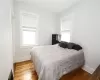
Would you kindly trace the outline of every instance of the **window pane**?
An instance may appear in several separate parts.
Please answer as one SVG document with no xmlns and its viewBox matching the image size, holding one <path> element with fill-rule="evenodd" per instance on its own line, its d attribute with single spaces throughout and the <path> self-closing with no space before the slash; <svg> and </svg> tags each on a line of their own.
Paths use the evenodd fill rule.
<svg viewBox="0 0 100 80">
<path fill-rule="evenodd" d="M 70 42 L 70 32 L 68 31 L 64 31 L 66 32 L 61 32 L 61 41 L 65 41 Z"/>
<path fill-rule="evenodd" d="M 37 32 L 28 31 L 24 31 L 23 29 L 22 35 L 23 39 L 22 37 L 22 44 L 25 45 L 32 45 L 36 44 L 35 39 L 35 33 Z"/>
<path fill-rule="evenodd" d="M 22 26 L 32 27 L 36 27 L 37 25 L 37 19 L 38 19 L 36 15 L 32 15 L 28 14 L 25 15 L 26 14 L 22 15 Z"/>
</svg>

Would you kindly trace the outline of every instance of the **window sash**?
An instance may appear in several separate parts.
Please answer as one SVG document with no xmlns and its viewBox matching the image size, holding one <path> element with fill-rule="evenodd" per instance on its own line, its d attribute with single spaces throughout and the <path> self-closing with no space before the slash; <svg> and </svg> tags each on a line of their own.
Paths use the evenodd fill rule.
<svg viewBox="0 0 100 80">
<path fill-rule="evenodd" d="M 70 42 L 70 30 L 65 30 L 61 31 L 61 41 L 65 41 Z M 65 36 L 66 34 L 66 38 Z"/>
<path fill-rule="evenodd" d="M 22 28 L 22 31 L 29 31 L 36 32 L 36 28 Z"/>
<path fill-rule="evenodd" d="M 36 45 L 36 28 L 33 27 L 26 27 L 26 26 L 22 26 L 22 46 L 33 46 L 33 45 Z M 33 38 L 34 38 L 35 43 L 34 44 L 29 44 L 27 42 L 25 43 L 26 40 L 24 41 L 25 38 L 23 38 L 23 37 L 25 37 L 25 34 L 23 34 L 24 31 L 28 31 L 28 32 L 35 32 L 35 37 L 32 37 L 32 40 L 33 40 Z M 24 41 L 24 42 L 23 41 Z"/>
<path fill-rule="evenodd" d="M 22 28 L 27 28 L 36 29 L 36 27 L 32 27 L 26 26 L 22 26 Z"/>
<path fill-rule="evenodd" d="M 69 32 L 71 31 L 67 29 L 65 30 L 61 30 L 61 32 Z"/>
<path fill-rule="evenodd" d="M 36 45 L 36 35 L 36 31 L 27 30 L 23 30 L 22 33 L 22 46 L 31 46 Z M 25 32 L 31 32 L 35 33 L 35 36 L 34 34 L 32 35 L 33 34 L 29 35 L 26 39 L 25 37 L 28 35 L 25 36 Z M 26 41 L 26 40 L 30 41 L 31 41 L 31 43 Z M 30 37 L 31 35 L 32 37 Z M 33 39 L 33 43 L 32 41 Z M 33 36 L 34 36 L 35 37 L 33 37 Z M 29 37 L 29 40 L 28 39 Z M 25 44 L 25 42 L 26 42 L 26 43 Z"/>
<path fill-rule="evenodd" d="M 33 45 L 36 45 L 36 35 L 37 33 L 36 32 L 37 31 L 38 18 L 39 16 L 34 14 L 30 14 L 30 13 L 25 12 L 23 13 L 22 11 L 20 19 L 21 19 L 20 33 L 21 33 L 20 39 L 21 38 L 20 40 L 21 40 L 20 43 L 23 48 L 25 46 L 26 47 L 26 46 L 33 46 Z M 34 44 L 27 44 L 28 42 L 26 42 L 26 44 L 23 42 L 23 38 L 25 41 L 27 40 L 27 41 L 32 41 L 32 39 Z M 28 20 L 27 19 L 29 19 L 29 21 L 31 21 L 31 22 L 27 22 Z M 27 37 L 29 37 L 29 40 L 28 39 Z M 33 34 L 30 34 L 30 33 L 33 33 Z M 26 33 L 24 33 L 26 31 Z M 27 32 L 29 32 L 28 34 Z M 25 36 L 25 35 L 27 35 Z M 28 35 L 30 35 L 28 36 Z M 25 39 L 27 39 L 25 40 Z M 29 42 L 29 43 L 31 43 Z M 25 19 L 25 20 L 24 19 Z M 26 23 L 25 22 L 26 22 Z M 31 23 L 31 24 L 30 23 Z M 35 34 L 35 35 L 34 34 Z M 34 36 L 33 36 L 34 35 Z M 32 37 L 31 36 L 32 36 Z M 25 38 L 24 37 L 25 37 Z M 35 41 L 35 42 L 34 42 Z M 23 43 L 24 43 L 24 44 Z"/>
</svg>

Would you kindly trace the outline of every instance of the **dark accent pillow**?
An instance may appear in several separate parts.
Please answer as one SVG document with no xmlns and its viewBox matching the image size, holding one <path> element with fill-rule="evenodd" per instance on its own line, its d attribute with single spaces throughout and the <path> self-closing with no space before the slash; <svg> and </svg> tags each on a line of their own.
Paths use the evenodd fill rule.
<svg viewBox="0 0 100 80">
<path fill-rule="evenodd" d="M 68 49 L 72 49 L 74 45 L 77 45 L 75 43 L 69 42 L 68 45 Z"/>
<path fill-rule="evenodd" d="M 68 42 L 61 41 L 59 44 L 60 47 L 64 48 L 68 48 Z"/>
<path fill-rule="evenodd" d="M 79 50 L 83 49 L 82 48 L 80 45 L 76 44 L 74 45 L 73 45 L 72 49 Z"/>
</svg>

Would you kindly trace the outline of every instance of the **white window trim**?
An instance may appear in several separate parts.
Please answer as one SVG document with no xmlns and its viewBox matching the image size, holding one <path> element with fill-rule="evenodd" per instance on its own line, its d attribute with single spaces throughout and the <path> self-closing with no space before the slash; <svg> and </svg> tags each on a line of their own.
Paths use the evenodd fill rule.
<svg viewBox="0 0 100 80">
<path fill-rule="evenodd" d="M 71 40 L 71 30 L 69 29 L 61 30 L 62 25 L 62 21 L 65 20 L 69 19 L 69 16 L 63 16 L 60 20 L 60 35 L 62 32 L 66 32 L 69 31 L 70 33 L 70 42 Z"/>
<path fill-rule="evenodd" d="M 20 14 L 20 48 L 32 48 L 33 46 L 37 46 L 38 45 L 37 42 L 37 36 L 38 32 L 37 34 L 38 27 L 39 17 L 39 15 L 29 12 L 23 11 L 21 11 Z M 25 13 L 27 14 L 36 15 L 37 17 L 37 22 L 36 35 L 36 45 L 23 45 L 22 42 L 22 30 L 23 32 L 22 27 L 22 16 L 21 15 Z"/>
<path fill-rule="evenodd" d="M 72 30 L 67 29 L 65 30 L 61 30 L 61 32 L 65 32 L 70 31 Z"/>
</svg>

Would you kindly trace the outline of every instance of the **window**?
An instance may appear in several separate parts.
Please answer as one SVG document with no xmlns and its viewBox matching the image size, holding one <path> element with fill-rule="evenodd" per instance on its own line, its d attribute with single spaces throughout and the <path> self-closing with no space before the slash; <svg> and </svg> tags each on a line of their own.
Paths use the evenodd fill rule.
<svg viewBox="0 0 100 80">
<path fill-rule="evenodd" d="M 70 28 L 72 23 L 69 19 L 68 21 L 68 18 L 63 18 L 61 21 L 61 41 L 65 41 L 70 42 Z"/>
<path fill-rule="evenodd" d="M 24 46 L 31 46 L 29 45 L 33 46 L 31 45 L 36 45 L 36 38 L 37 24 L 38 19 L 37 15 L 26 13 L 22 13 L 21 16 L 21 45 Z"/>
<path fill-rule="evenodd" d="M 70 30 L 64 30 L 66 31 L 61 31 L 61 41 L 65 41 L 70 42 Z"/>
</svg>

